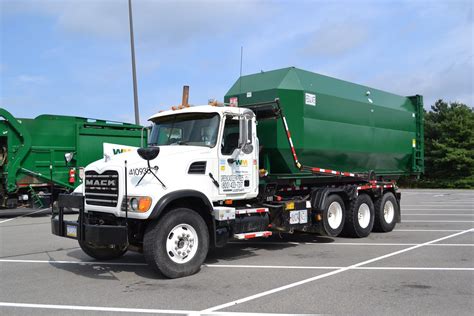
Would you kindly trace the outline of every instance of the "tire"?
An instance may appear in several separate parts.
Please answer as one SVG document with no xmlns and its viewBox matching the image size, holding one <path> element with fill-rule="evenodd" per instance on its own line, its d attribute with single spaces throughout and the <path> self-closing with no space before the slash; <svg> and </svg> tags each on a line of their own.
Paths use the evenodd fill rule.
<svg viewBox="0 0 474 316">
<path fill-rule="evenodd" d="M 375 213 L 375 219 L 374 224 L 373 231 L 380 232 L 389 232 L 393 230 L 395 226 L 397 221 L 397 217 L 399 213 L 399 207 L 396 199 L 393 193 L 387 191 L 383 196 L 376 200 L 374 205 Z"/>
<path fill-rule="evenodd" d="M 334 194 L 327 197 L 323 210 L 322 215 L 322 221 L 324 230 L 327 236 L 334 237 L 338 236 L 342 231 L 344 226 L 345 218 L 345 206 L 344 202 L 340 196 L 336 194 Z"/>
<path fill-rule="evenodd" d="M 342 234 L 347 237 L 360 238 L 367 237 L 372 230 L 374 223 L 374 206 L 372 200 L 369 195 L 365 194 L 360 194 L 355 200 L 351 202 L 350 206 L 346 213 L 346 218 L 345 223 Z"/>
<path fill-rule="evenodd" d="M 205 222 L 201 216 L 193 210 L 185 208 L 177 208 L 169 212 L 147 227 L 144 238 L 144 253 L 147 263 L 153 268 L 169 278 L 178 278 L 188 276 L 198 272 L 208 253 L 209 247 L 209 234 L 207 226 Z"/>
<path fill-rule="evenodd" d="M 79 241 L 79 245 L 84 252 L 91 257 L 100 260 L 110 260 L 119 258 L 123 256 L 127 251 L 127 245 L 118 245 L 102 246 L 98 246 L 88 242 L 83 241 Z"/>
</svg>

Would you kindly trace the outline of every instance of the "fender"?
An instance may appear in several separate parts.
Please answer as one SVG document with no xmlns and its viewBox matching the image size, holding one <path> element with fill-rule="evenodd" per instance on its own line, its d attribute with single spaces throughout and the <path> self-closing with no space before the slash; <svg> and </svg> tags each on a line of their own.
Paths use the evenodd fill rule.
<svg viewBox="0 0 474 316">
<path fill-rule="evenodd" d="M 312 192 L 311 203 L 313 210 L 318 210 L 318 211 L 322 210 L 325 204 L 326 198 L 332 193 L 338 192 L 342 192 L 351 200 L 355 198 L 357 191 L 357 187 L 352 185 L 348 185 L 343 187 L 335 188 L 326 187 L 317 189 Z"/>
<path fill-rule="evenodd" d="M 152 220 L 158 218 L 162 212 L 169 204 L 178 199 L 187 198 L 199 198 L 209 210 L 210 213 L 213 208 L 212 204 L 206 196 L 201 192 L 194 190 L 176 190 L 178 191 L 171 192 L 165 195 L 158 201 L 149 217 Z"/>
</svg>

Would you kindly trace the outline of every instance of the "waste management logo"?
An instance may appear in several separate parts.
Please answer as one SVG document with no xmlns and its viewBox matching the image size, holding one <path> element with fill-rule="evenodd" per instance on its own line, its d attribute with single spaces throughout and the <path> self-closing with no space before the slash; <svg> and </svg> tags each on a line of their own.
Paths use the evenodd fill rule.
<svg viewBox="0 0 474 316">
<path fill-rule="evenodd" d="M 103 151 L 104 157 L 109 157 L 109 158 L 115 155 L 127 152 L 130 152 L 137 149 L 138 147 L 129 146 L 117 144 L 107 143 L 103 143 Z"/>
<path fill-rule="evenodd" d="M 235 160 L 235 165 L 238 166 L 247 167 L 248 165 L 248 160 Z"/>
</svg>

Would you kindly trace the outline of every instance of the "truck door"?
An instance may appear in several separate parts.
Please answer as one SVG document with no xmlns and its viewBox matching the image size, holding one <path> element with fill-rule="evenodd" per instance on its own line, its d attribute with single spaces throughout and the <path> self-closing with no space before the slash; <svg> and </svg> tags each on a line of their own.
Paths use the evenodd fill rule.
<svg viewBox="0 0 474 316">
<path fill-rule="evenodd" d="M 257 191 L 258 179 L 258 152 L 258 145 L 256 144 L 255 121 L 254 117 L 235 116 L 225 115 L 223 135 L 219 155 L 219 193 L 224 195 L 235 194 L 243 195 Z"/>
</svg>

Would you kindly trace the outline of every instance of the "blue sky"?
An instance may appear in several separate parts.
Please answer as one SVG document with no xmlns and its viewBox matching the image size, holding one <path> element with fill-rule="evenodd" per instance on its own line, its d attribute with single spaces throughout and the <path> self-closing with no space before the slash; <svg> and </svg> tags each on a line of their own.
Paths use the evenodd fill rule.
<svg viewBox="0 0 474 316">
<path fill-rule="evenodd" d="M 182 86 L 190 84 L 190 104 L 205 104 L 210 97 L 222 100 L 226 92 L 238 77 L 240 64 L 240 46 L 244 47 L 243 74 L 293 66 L 404 95 L 424 94 L 427 109 L 437 99 L 465 102 L 473 107 L 473 50 L 473 6 L 471 1 L 269 1 L 169 1 L 133 0 L 140 116 L 142 124 L 155 112 L 180 103 Z M 84 0 L 80 1 L 54 0 L 1 0 L 1 20 L 0 105 L 19 117 L 33 117 L 45 113 L 82 116 L 134 122 L 131 74 L 127 0 Z"/>
</svg>

